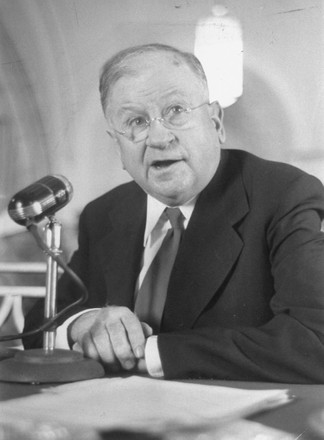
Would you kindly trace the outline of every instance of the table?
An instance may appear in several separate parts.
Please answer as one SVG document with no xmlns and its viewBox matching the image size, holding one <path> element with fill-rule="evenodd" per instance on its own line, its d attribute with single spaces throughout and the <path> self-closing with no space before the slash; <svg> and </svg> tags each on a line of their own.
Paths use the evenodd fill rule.
<svg viewBox="0 0 324 440">
<path fill-rule="evenodd" d="M 218 380 L 195 380 L 193 382 L 203 384 L 214 385 L 246 389 L 289 389 L 296 399 L 287 405 L 258 414 L 251 417 L 248 419 L 256 422 L 294 434 L 297 440 L 309 440 L 318 439 L 309 428 L 309 420 L 312 415 L 324 408 L 324 384 L 308 385 L 286 384 L 255 382 L 222 381 Z M 9 383 L 0 381 L 0 401 L 22 397 L 41 392 L 47 385 L 37 385 L 18 383 Z M 0 350 L 0 360 L 12 356 L 16 349 Z M 184 382 L 192 382 L 187 380 Z M 322 437 L 324 440 L 324 432 Z"/>
<path fill-rule="evenodd" d="M 309 417 L 316 412 L 324 408 L 324 385 L 305 385 L 287 384 L 267 383 L 245 382 L 200 380 L 193 382 L 211 385 L 211 384 L 246 389 L 278 389 L 289 388 L 296 397 L 295 401 L 285 406 L 262 413 L 249 418 L 249 419 L 277 429 L 292 433 L 296 436 L 296 440 L 311 440 L 319 438 L 312 434 L 308 426 Z M 26 396 L 40 392 L 47 385 L 35 385 L 12 383 L 0 382 L 0 401 Z"/>
<path fill-rule="evenodd" d="M 215 381 L 215 384 L 247 389 L 290 389 L 295 398 L 293 402 L 287 405 L 250 417 L 249 419 L 271 427 L 292 433 L 296 436 L 296 440 L 311 440 L 320 438 L 324 439 L 324 431 L 322 437 L 318 437 L 311 433 L 308 423 L 311 416 L 324 408 L 324 385 L 306 385 L 288 384 L 268 383 L 244 382 Z"/>
</svg>

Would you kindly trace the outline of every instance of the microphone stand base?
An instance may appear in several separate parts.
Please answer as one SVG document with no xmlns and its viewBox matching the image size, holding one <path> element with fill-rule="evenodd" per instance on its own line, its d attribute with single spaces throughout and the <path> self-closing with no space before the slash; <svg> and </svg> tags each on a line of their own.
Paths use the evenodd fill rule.
<svg viewBox="0 0 324 440">
<path fill-rule="evenodd" d="M 106 374 L 103 367 L 99 362 L 84 357 L 81 353 L 74 351 L 59 349 L 50 350 L 40 349 L 30 349 L 32 350 L 19 351 L 11 358 L 0 361 L 0 381 L 26 383 L 58 383 L 79 381 L 102 377 Z"/>
</svg>

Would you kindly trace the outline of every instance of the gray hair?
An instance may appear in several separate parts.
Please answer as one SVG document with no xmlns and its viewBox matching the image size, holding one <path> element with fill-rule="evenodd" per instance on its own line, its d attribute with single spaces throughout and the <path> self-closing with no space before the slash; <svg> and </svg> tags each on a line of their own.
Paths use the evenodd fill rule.
<svg viewBox="0 0 324 440">
<path fill-rule="evenodd" d="M 207 79 L 203 68 L 197 57 L 192 53 L 182 51 L 172 46 L 155 43 L 153 44 L 148 44 L 131 47 L 120 51 L 112 57 L 103 65 L 100 76 L 99 89 L 102 107 L 105 114 L 108 102 L 108 97 L 110 89 L 117 81 L 119 79 L 125 75 L 134 74 L 135 72 L 127 65 L 127 61 L 135 56 L 150 52 L 166 52 L 174 55 L 175 62 L 179 63 L 185 63 L 193 72 L 207 89 Z"/>
</svg>

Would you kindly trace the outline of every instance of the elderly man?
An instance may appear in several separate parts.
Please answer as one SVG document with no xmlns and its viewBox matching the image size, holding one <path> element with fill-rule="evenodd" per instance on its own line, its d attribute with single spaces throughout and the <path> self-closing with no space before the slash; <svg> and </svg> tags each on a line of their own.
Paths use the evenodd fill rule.
<svg viewBox="0 0 324 440">
<path fill-rule="evenodd" d="M 69 318 L 58 330 L 58 347 L 66 344 L 103 363 L 109 371 L 129 370 L 167 378 L 205 377 L 223 379 L 307 383 L 324 382 L 324 237 L 320 230 L 324 211 L 323 187 L 318 180 L 291 166 L 263 160 L 245 152 L 221 149 L 225 139 L 222 110 L 217 102 L 209 102 L 207 82 L 199 61 L 192 55 L 164 45 L 152 44 L 127 49 L 117 54 L 104 65 L 100 81 L 101 100 L 110 135 L 116 145 L 123 165 L 134 180 L 116 188 L 89 204 L 80 216 L 79 247 L 71 259 L 71 267 L 83 280 L 89 291 L 89 299 L 83 310 Z M 58 305 L 60 309 L 79 297 L 78 288 L 64 275 L 60 281 Z M 38 303 L 26 318 L 26 330 L 34 328 L 42 313 Z M 38 345 L 34 338 L 25 339 L 25 347 Z"/>
</svg>

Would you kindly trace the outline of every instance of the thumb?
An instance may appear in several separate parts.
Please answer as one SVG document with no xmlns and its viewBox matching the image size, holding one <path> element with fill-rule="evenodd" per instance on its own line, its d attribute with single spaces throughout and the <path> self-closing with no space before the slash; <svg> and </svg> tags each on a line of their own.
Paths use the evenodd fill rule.
<svg viewBox="0 0 324 440">
<path fill-rule="evenodd" d="M 78 342 L 74 343 L 74 344 L 72 348 L 72 350 L 77 351 L 83 353 L 82 347 L 80 346 Z"/>
<path fill-rule="evenodd" d="M 143 332 L 145 337 L 147 338 L 152 335 L 153 335 L 153 331 L 152 327 L 148 324 L 144 322 L 141 322 Z"/>
</svg>

